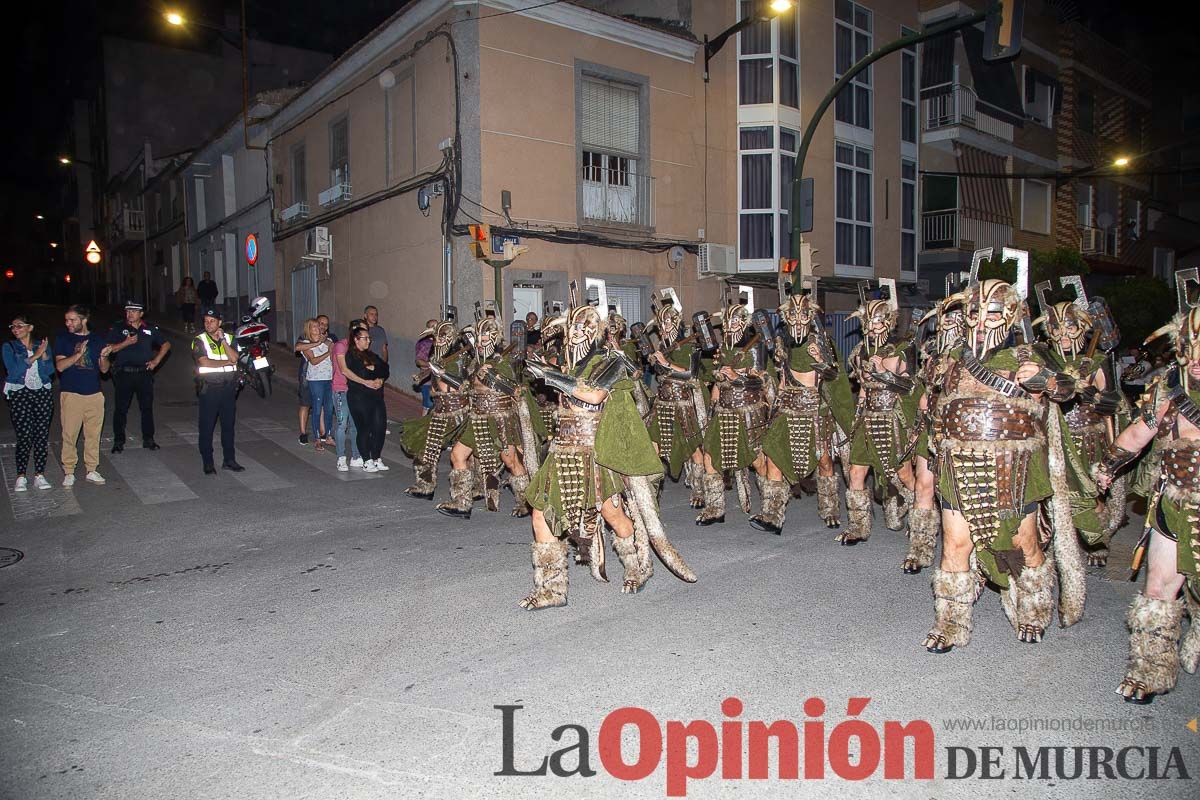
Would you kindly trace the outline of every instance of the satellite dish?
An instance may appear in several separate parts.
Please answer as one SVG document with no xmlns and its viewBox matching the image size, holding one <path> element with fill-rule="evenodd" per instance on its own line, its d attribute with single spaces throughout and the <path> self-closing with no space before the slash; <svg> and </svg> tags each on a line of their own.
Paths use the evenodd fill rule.
<svg viewBox="0 0 1200 800">
<path fill-rule="evenodd" d="M 669 250 L 669 258 L 672 263 L 676 265 L 680 264 L 684 259 L 686 250 L 681 246 L 676 245 Z"/>
<path fill-rule="evenodd" d="M 385 90 L 393 88 L 396 83 L 396 75 L 391 69 L 386 69 L 380 73 L 378 79 L 380 87 Z"/>
</svg>

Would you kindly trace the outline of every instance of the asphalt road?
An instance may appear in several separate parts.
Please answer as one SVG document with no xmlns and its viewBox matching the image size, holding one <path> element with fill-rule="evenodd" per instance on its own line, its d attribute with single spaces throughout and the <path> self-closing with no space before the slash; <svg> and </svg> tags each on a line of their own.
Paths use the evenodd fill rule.
<svg viewBox="0 0 1200 800">
<path fill-rule="evenodd" d="M 598 753 L 602 721 L 626 705 L 647 709 L 659 722 L 705 720 L 721 730 L 723 699 L 735 695 L 745 704 L 739 720 L 806 722 L 805 700 L 822 698 L 825 739 L 846 719 L 849 698 L 871 698 L 857 717 L 882 732 L 886 721 L 928 720 L 935 745 L 933 780 L 904 780 L 886 779 L 882 765 L 863 781 L 845 780 L 827 765 L 824 779 L 779 780 L 773 755 L 770 781 L 713 777 L 687 783 L 688 797 L 980 797 L 1197 797 L 1195 780 L 1102 779 L 1013 780 L 1016 746 L 1156 747 L 1160 773 L 1175 747 L 1188 775 L 1200 774 L 1200 736 L 1185 727 L 1200 711 L 1200 679 L 1182 674 L 1179 689 L 1147 708 L 1126 705 L 1114 693 L 1127 651 L 1124 611 L 1136 587 L 1123 579 L 1134 526 L 1121 533 L 1112 567 L 1090 575 L 1086 619 L 1070 630 L 1052 629 L 1041 645 L 1018 644 L 991 590 L 976 605 L 974 642 L 946 656 L 931 656 L 919 647 L 933 617 L 928 577 L 901 574 L 905 540 L 881 525 L 866 545 L 842 549 L 816 520 L 815 497 L 792 503 L 783 537 L 757 533 L 732 506 L 726 525 L 697 529 L 683 487 L 669 485 L 663 502 L 668 532 L 701 578 L 694 586 L 677 581 L 661 564 L 641 595 L 622 596 L 615 556 L 607 586 L 574 567 L 568 608 L 529 613 L 516 606 L 531 584 L 528 522 L 478 510 L 468 522 L 452 520 L 402 493 L 411 476 L 394 443 L 385 448 L 388 474 L 337 473 L 333 455 L 296 444 L 294 390 L 282 385 L 270 400 L 244 395 L 239 403 L 238 450 L 247 472 L 204 477 L 195 444 L 195 408 L 186 358 L 174 357 L 157 378 L 158 453 L 134 448 L 101 458 L 107 485 L 59 489 L 58 430 L 52 432 L 52 491 L 13 495 L 12 426 L 0 422 L 0 455 L 7 500 L 0 504 L 0 546 L 23 551 L 24 559 L 0 571 L 0 798 L 261 798 L 664 797 L 668 757 L 642 781 L 611 778 Z M 583 726 L 593 777 L 496 777 L 504 760 L 501 711 L 515 704 L 514 767 L 527 771 L 580 734 L 550 732 L 564 724 Z M 949 747 L 1003 747 L 1004 780 L 950 779 Z M 637 759 L 635 728 L 625 728 L 625 760 Z M 1130 760 L 1128 772 L 1149 768 L 1146 750 Z M 968 717 L 991 730 L 951 730 Z M 738 775 L 730 747 L 722 763 Z"/>
</svg>

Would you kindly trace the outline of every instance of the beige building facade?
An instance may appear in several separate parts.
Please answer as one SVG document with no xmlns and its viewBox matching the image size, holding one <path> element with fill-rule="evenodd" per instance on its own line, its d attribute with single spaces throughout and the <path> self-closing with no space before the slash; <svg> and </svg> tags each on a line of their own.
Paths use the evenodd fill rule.
<svg viewBox="0 0 1200 800">
<path fill-rule="evenodd" d="M 413 339 L 445 303 L 469 319 L 476 302 L 498 303 L 506 322 L 533 309 L 540 316 L 566 300 L 569 282 L 601 277 L 629 322 L 649 319 L 651 293 L 659 287 L 675 287 L 688 311 L 718 307 L 723 285 L 751 287 L 756 305 L 776 305 L 774 281 L 780 258 L 790 256 L 791 177 L 804 124 L 840 71 L 867 52 L 919 26 L 917 2 L 806 1 L 777 19 L 753 23 L 714 56 L 705 82 L 703 36 L 720 34 L 754 6 L 732 0 L 684 3 L 562 3 L 525 10 L 528 3 L 492 0 L 485 4 L 417 0 L 344 55 L 268 122 L 280 339 L 295 335 L 297 323 L 319 310 L 343 326 L 370 304 L 378 307 L 399 363 L 412 363 Z M 815 180 L 814 230 L 807 234 L 830 309 L 851 308 L 860 278 L 894 277 L 911 284 L 917 279 L 918 217 L 917 65 L 915 53 L 877 63 L 822 120 L 803 170 Z M 498 248 L 502 236 L 516 237 L 529 250 L 501 269 L 473 257 L 465 225 L 491 224 Z M 620 16 L 650 7 L 664 18 L 652 22 Z"/>
</svg>

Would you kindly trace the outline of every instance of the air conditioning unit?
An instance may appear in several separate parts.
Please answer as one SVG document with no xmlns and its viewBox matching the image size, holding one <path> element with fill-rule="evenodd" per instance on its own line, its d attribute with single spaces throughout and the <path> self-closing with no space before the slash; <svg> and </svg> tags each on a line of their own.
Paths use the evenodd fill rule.
<svg viewBox="0 0 1200 800">
<path fill-rule="evenodd" d="M 336 183 L 328 189 L 320 193 L 318 198 L 320 205 L 324 207 L 340 202 L 351 200 L 351 184 L 347 183 Z"/>
<path fill-rule="evenodd" d="M 327 227 L 317 226 L 305 232 L 305 250 L 303 258 L 307 259 L 320 260 L 332 258 L 332 245 Z"/>
<path fill-rule="evenodd" d="M 1088 227 L 1080 229 L 1080 252 L 1087 254 L 1096 253 L 1100 252 L 1104 244 L 1103 230 L 1095 228 Z"/>
<path fill-rule="evenodd" d="M 309 214 L 309 206 L 303 202 L 298 202 L 284 209 L 281 215 L 282 221 L 286 223 L 294 220 L 306 218 Z"/>
<path fill-rule="evenodd" d="M 732 275 L 737 273 L 737 255 L 735 246 L 710 243 L 700 243 L 697 267 L 697 274 L 698 278 L 717 275 Z"/>
</svg>

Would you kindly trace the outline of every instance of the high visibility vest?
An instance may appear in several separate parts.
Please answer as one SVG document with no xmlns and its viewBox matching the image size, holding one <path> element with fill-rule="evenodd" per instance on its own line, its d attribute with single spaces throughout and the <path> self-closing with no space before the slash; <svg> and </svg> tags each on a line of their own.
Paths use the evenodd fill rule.
<svg viewBox="0 0 1200 800">
<path fill-rule="evenodd" d="M 195 337 L 195 342 L 198 342 L 202 350 L 201 355 L 211 359 L 225 359 L 228 355 L 227 348 L 233 349 L 233 343 L 231 335 L 223 332 L 221 340 L 213 341 L 207 332 L 203 332 Z M 200 376 L 222 373 L 236 372 L 236 366 L 232 364 L 227 364 L 223 366 L 217 367 L 198 365 L 197 369 Z"/>
</svg>

